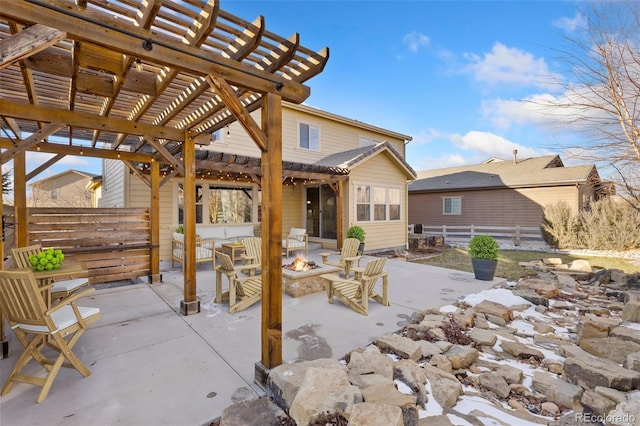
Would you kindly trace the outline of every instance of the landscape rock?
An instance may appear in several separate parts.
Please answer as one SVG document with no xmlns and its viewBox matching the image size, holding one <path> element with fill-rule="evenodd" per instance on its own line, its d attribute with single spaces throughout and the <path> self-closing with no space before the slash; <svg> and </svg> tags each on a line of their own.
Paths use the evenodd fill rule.
<svg viewBox="0 0 640 426">
<path fill-rule="evenodd" d="M 353 426 L 402 426 L 403 424 L 402 410 L 398 407 L 385 404 L 377 404 L 365 402 L 363 404 L 355 404 L 350 414 L 348 425 Z"/>
<path fill-rule="evenodd" d="M 453 345 L 449 350 L 444 353 L 451 363 L 453 369 L 461 369 L 467 367 L 477 360 L 479 355 L 478 350 L 471 347 L 460 345 Z"/>
<path fill-rule="evenodd" d="M 479 375 L 479 381 L 481 386 L 486 389 L 494 393 L 501 398 L 505 398 L 509 396 L 510 390 L 509 386 L 505 379 L 500 375 L 494 372 L 487 372 Z"/>
<path fill-rule="evenodd" d="M 578 408 L 577 405 L 580 400 L 584 390 L 579 386 L 567 382 L 563 380 L 554 380 L 549 387 L 545 395 L 547 400 L 556 403 L 557 405 L 572 409 Z"/>
<path fill-rule="evenodd" d="M 514 367 L 510 365 L 501 365 L 495 372 L 504 378 L 508 384 L 518 384 L 522 382 L 524 375 L 522 370 L 518 368 Z"/>
<path fill-rule="evenodd" d="M 640 300 L 633 300 L 635 301 L 630 301 L 624 305 L 621 316 L 624 321 L 635 322 L 640 322 Z"/>
<path fill-rule="evenodd" d="M 588 390 L 583 393 L 580 401 L 583 406 L 588 408 L 595 413 L 601 416 L 604 416 L 611 410 L 616 406 L 616 403 L 610 399 L 594 391 Z"/>
<path fill-rule="evenodd" d="M 499 303 L 488 300 L 484 300 L 475 307 L 476 312 L 494 316 L 500 318 L 506 323 L 510 322 L 513 318 L 513 310 Z"/>
<path fill-rule="evenodd" d="M 613 337 L 606 337 L 604 338 L 598 338 L 582 339 L 579 345 L 581 348 L 590 353 L 599 357 L 609 359 L 619 364 L 624 363 L 628 355 L 636 352 L 640 352 L 640 344 L 630 341 L 628 341 Z"/>
<path fill-rule="evenodd" d="M 576 271 L 591 272 L 592 270 L 591 264 L 587 260 L 581 259 L 576 259 L 574 260 L 573 260 L 569 268 L 570 269 L 574 271 Z"/>
<path fill-rule="evenodd" d="M 541 371 L 535 371 L 533 376 L 532 383 L 532 388 L 536 391 L 542 394 L 546 394 L 546 393 L 553 383 L 554 381 L 559 380 L 551 374 Z"/>
<path fill-rule="evenodd" d="M 615 408 L 608 413 L 608 417 L 613 420 L 609 424 L 619 426 L 637 426 L 640 415 L 640 391 L 628 392 L 624 400 L 617 404 Z"/>
<path fill-rule="evenodd" d="M 350 358 L 347 366 L 349 370 L 349 375 L 378 374 L 391 378 L 393 377 L 393 360 L 386 355 L 382 354 L 377 346 L 373 345 L 369 345 L 361 352 L 354 351 L 350 353 Z"/>
<path fill-rule="evenodd" d="M 610 331 L 610 337 L 615 337 L 623 340 L 630 341 L 635 343 L 640 344 L 640 330 L 635 329 L 630 327 L 623 326 L 619 326 L 614 328 Z"/>
<path fill-rule="evenodd" d="M 414 395 L 407 395 L 398 391 L 396 387 L 392 385 L 377 385 L 362 390 L 362 396 L 364 401 L 370 403 L 392 405 L 400 408 L 402 412 L 403 422 L 404 425 L 416 425 L 419 417 L 416 403 L 418 398 Z"/>
<path fill-rule="evenodd" d="M 476 343 L 480 345 L 487 346 L 492 346 L 496 343 L 497 339 L 496 335 L 490 331 L 474 328 L 469 335 L 469 338 Z"/>
<path fill-rule="evenodd" d="M 346 371 L 346 367 L 335 359 L 321 359 L 288 364 L 283 364 L 272 369 L 271 370 L 267 380 L 267 395 L 271 398 L 284 410 L 288 412 L 294 398 L 298 391 L 308 369 L 313 367 Z"/>
<path fill-rule="evenodd" d="M 640 352 L 636 352 L 634 353 L 628 354 L 625 359 L 623 365 L 623 367 L 628 369 L 640 372 Z"/>
<path fill-rule="evenodd" d="M 445 355 L 441 354 L 437 354 L 430 359 L 429 364 L 443 371 L 448 373 L 452 373 L 453 367 L 451 361 Z"/>
<path fill-rule="evenodd" d="M 564 365 L 564 373 L 568 381 L 578 385 L 586 389 L 593 389 L 597 386 L 604 386 L 619 390 L 626 391 L 637 389 L 640 384 L 640 373 L 629 370 L 622 367 L 610 360 L 600 358 L 578 348 L 579 352 L 573 349 L 573 355 L 567 358 Z"/>
<path fill-rule="evenodd" d="M 454 407 L 459 397 L 463 393 L 463 388 L 461 384 L 455 376 L 432 366 L 424 365 L 422 367 L 427 378 L 433 397 L 444 409 Z"/>
<path fill-rule="evenodd" d="M 360 389 L 350 383 L 346 372 L 342 370 L 311 367 L 307 370 L 299 390 L 292 403 L 289 412 L 290 417 L 300 425 L 305 425 L 324 420 L 326 416 L 336 414 L 338 409 L 345 413 L 349 413 L 353 405 L 362 402 L 362 395 Z"/>
<path fill-rule="evenodd" d="M 434 355 L 438 354 L 442 354 L 443 351 L 441 347 L 435 343 L 424 340 L 418 342 L 421 348 L 422 357 L 428 358 Z"/>
<path fill-rule="evenodd" d="M 519 342 L 504 340 L 500 342 L 500 347 L 508 353 L 512 355 L 517 358 L 528 358 L 533 357 L 540 360 L 544 359 L 544 354 L 540 351 L 536 349 Z"/>
<path fill-rule="evenodd" d="M 415 362 L 411 360 L 400 360 L 394 364 L 394 379 L 400 380 L 408 386 L 417 397 L 417 404 L 424 407 L 427 401 L 427 394 L 425 386 L 425 383 L 427 379 L 421 367 Z"/>
<path fill-rule="evenodd" d="M 422 357 L 421 349 L 421 345 L 415 341 L 405 337 L 393 334 L 388 334 L 377 340 L 376 344 L 380 349 L 394 353 L 399 356 L 406 359 L 410 359 L 417 361 Z"/>
<path fill-rule="evenodd" d="M 557 285 L 551 282 L 541 279 L 533 278 L 520 280 L 516 285 L 516 290 L 525 289 L 533 290 L 534 292 L 543 297 L 548 299 L 557 297 L 559 293 Z"/>
<path fill-rule="evenodd" d="M 219 426 L 243 426 L 256 424 L 271 425 L 286 425 L 293 426 L 293 422 L 285 412 L 271 399 L 267 397 L 246 401 L 239 402 L 225 408 L 220 416 Z"/>
<path fill-rule="evenodd" d="M 548 413 L 548 415 L 553 416 L 557 415 L 560 411 L 560 409 L 557 404 L 554 403 L 550 401 L 546 401 L 541 404 L 541 410 L 544 412 Z"/>
</svg>

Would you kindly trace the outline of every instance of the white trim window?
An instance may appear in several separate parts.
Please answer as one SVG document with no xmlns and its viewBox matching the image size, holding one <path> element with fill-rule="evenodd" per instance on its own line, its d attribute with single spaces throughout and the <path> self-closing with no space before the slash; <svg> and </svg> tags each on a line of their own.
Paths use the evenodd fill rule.
<svg viewBox="0 0 640 426">
<path fill-rule="evenodd" d="M 443 197 L 443 215 L 460 215 L 463 213 L 461 212 L 462 202 L 461 204 L 462 198 L 460 197 Z"/>
<path fill-rule="evenodd" d="M 299 123 L 299 139 L 298 148 L 305 149 L 315 151 L 319 151 L 319 127 L 310 124 L 304 123 Z"/>
<path fill-rule="evenodd" d="M 356 195 L 356 221 L 360 222 L 381 221 L 399 221 L 401 218 L 401 193 L 399 188 L 365 185 L 355 185 Z"/>
</svg>

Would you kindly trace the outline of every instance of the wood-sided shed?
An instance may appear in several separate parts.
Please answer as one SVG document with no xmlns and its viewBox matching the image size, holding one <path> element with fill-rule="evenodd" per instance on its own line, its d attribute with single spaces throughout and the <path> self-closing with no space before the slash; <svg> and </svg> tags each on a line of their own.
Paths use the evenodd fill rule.
<svg viewBox="0 0 640 426">
<path fill-rule="evenodd" d="M 310 95 L 310 88 L 303 83 L 322 71 L 329 56 L 328 48 L 314 51 L 302 46 L 298 33 L 285 37 L 269 32 L 261 16 L 250 22 L 222 10 L 216 0 L 0 0 L 0 143 L 2 164 L 13 161 L 17 246 L 28 244 L 26 181 L 67 155 L 81 155 L 106 159 L 119 159 L 138 175 L 143 171 L 151 191 L 151 277 L 159 277 L 157 208 L 159 188 L 172 177 L 182 175 L 185 183 L 185 234 L 184 299 L 181 303 L 181 312 L 186 315 L 200 311 L 196 296 L 195 227 L 194 211 L 196 170 L 209 168 L 206 160 L 198 160 L 195 146 L 209 144 L 212 133 L 235 121 L 240 123 L 261 150 L 259 179 L 262 192 L 263 255 L 262 358 L 256 365 L 256 377 L 259 382 L 265 378 L 264 371 L 281 364 L 282 278 L 281 236 L 282 232 L 282 100 L 300 104 Z M 26 171 L 25 151 L 38 151 L 56 155 L 36 170 Z M 256 122 L 249 113 L 261 108 L 261 123 Z"/>
</svg>

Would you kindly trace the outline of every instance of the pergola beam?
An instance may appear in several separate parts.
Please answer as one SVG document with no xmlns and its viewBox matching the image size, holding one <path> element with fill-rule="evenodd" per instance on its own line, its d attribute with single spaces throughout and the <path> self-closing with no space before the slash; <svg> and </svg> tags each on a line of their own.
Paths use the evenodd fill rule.
<svg viewBox="0 0 640 426">
<path fill-rule="evenodd" d="M 303 102 L 310 94 L 309 88 L 301 83 L 286 78 L 282 76 L 262 71 L 239 62 L 211 53 L 206 53 L 195 47 L 177 43 L 171 39 L 144 29 L 134 27 L 105 13 L 94 11 L 89 14 L 86 9 L 78 7 L 43 7 L 38 0 L 23 1 L 0 0 L 0 16 L 26 23 L 46 22 L 48 26 L 67 31 L 68 36 L 76 40 L 90 42 L 164 66 L 202 75 L 217 75 L 232 84 L 262 93 L 276 93 L 285 100 L 297 103 Z"/>
<path fill-rule="evenodd" d="M 40 24 L 36 24 L 6 39 L 0 41 L 0 70 L 16 61 L 24 59 L 55 44 L 66 37 L 66 32 L 45 26 Z"/>
<path fill-rule="evenodd" d="M 0 98 L 0 116 L 6 116 L 17 119 L 45 122 L 59 122 L 71 127 L 76 127 L 90 129 L 98 129 L 109 132 L 118 133 L 122 132 L 137 135 L 148 135 L 155 138 L 179 141 L 184 141 L 184 132 L 169 126 L 157 126 L 145 123 L 134 122 L 124 119 L 105 117 L 99 115 L 77 111 L 71 111 L 13 102 Z"/>
</svg>

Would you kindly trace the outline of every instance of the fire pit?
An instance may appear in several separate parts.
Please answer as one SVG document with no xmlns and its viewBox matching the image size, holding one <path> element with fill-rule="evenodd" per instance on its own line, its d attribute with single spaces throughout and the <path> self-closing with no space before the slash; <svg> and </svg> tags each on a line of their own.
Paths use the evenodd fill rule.
<svg viewBox="0 0 640 426">
<path fill-rule="evenodd" d="M 308 271 L 319 267 L 315 261 L 309 260 L 302 256 L 297 256 L 292 263 L 284 265 L 283 266 L 284 269 L 293 271 L 298 272 Z"/>
<path fill-rule="evenodd" d="M 319 292 L 324 291 L 325 280 L 319 276 L 328 273 L 332 273 L 340 271 L 342 269 L 330 266 L 319 265 L 315 262 L 307 259 L 302 256 L 298 256 L 292 263 L 283 265 L 283 287 L 285 294 L 295 298 L 306 295 Z"/>
</svg>

